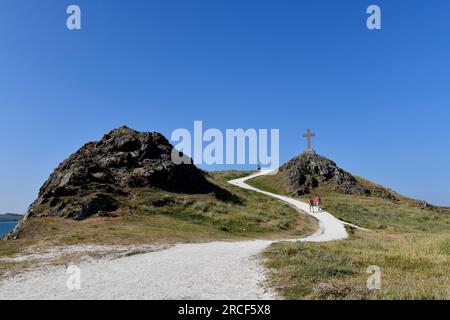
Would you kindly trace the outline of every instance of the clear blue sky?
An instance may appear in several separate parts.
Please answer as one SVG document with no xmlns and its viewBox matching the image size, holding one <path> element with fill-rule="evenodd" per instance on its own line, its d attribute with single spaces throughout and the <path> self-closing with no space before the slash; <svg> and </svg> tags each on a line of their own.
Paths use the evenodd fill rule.
<svg viewBox="0 0 450 320">
<path fill-rule="evenodd" d="M 354 0 L 329 1 L 193 0 L 126 1 L 80 0 L 1 0 L 0 8 L 0 212 L 23 212 L 36 196 L 39 188 L 58 164 L 87 141 L 96 140 L 109 130 L 124 124 L 139 130 L 159 131 L 168 136 L 177 128 L 192 128 L 193 120 L 202 120 L 207 128 L 279 128 L 281 137 L 281 161 L 286 161 L 304 149 L 305 143 L 299 136 L 310 126 L 319 136 L 313 141 L 315 149 L 349 171 L 393 188 L 406 195 L 450 206 L 450 142 L 450 19 L 450 2 L 444 0 L 372 1 Z M 369 4 L 381 5 L 383 30 L 370 32 L 365 26 L 366 9 Z M 82 31 L 67 31 L 65 24 L 68 4 L 78 4 L 82 10 Z"/>
</svg>

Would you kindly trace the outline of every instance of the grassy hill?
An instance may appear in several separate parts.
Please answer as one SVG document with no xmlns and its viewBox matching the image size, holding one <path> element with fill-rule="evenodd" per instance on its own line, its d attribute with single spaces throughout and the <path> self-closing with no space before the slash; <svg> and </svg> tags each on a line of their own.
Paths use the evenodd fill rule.
<svg viewBox="0 0 450 320">
<path fill-rule="evenodd" d="M 193 194 L 175 193 L 153 188 L 134 188 L 131 195 L 118 198 L 120 208 L 115 217 L 94 217 L 81 221 L 76 221 L 59 217 L 44 217 L 32 218 L 26 225 L 21 235 L 21 240 L 36 239 L 53 244 L 73 244 L 88 243 L 111 244 L 190 241 L 204 241 L 214 239 L 268 238 L 272 237 L 279 238 L 308 233 L 314 230 L 315 224 L 314 220 L 306 215 L 299 215 L 297 211 L 288 205 L 268 197 L 227 184 L 228 180 L 249 174 L 249 172 L 216 172 L 209 175 L 209 179 L 218 185 L 230 191 L 241 199 L 242 204 L 220 201 L 211 194 Z"/>
<path fill-rule="evenodd" d="M 8 269 L 24 267 L 19 263 L 14 264 L 2 262 L 3 258 L 19 253 L 29 247 L 45 247 L 57 245 L 99 244 L 108 245 L 147 244 L 169 244 L 179 242 L 202 242 L 214 240 L 277 239 L 283 239 L 301 236 L 311 233 L 317 228 L 317 222 L 306 214 L 301 214 L 290 206 L 264 195 L 230 185 L 226 181 L 251 174 L 248 172 L 231 172 L 210 172 L 208 179 L 232 193 L 241 199 L 241 204 L 220 201 L 212 194 L 193 194 L 173 193 L 154 188 L 136 188 L 130 196 L 118 198 L 120 210 L 115 217 L 92 217 L 83 221 L 77 221 L 60 217 L 31 217 L 24 226 L 20 239 L 15 241 L 0 241 L 0 274 Z"/>
<path fill-rule="evenodd" d="M 335 191 L 330 186 L 322 186 L 312 189 L 311 194 L 321 196 L 324 209 L 341 219 L 372 230 L 367 232 L 363 231 L 350 230 L 350 239 L 327 243 L 274 243 L 264 254 L 267 266 L 270 270 L 270 281 L 284 297 L 291 299 L 450 299 L 450 208 L 423 207 L 420 202 L 402 196 L 390 190 L 358 177 L 357 181 L 371 191 L 371 196 L 343 194 Z M 287 195 L 293 194 L 282 175 L 257 177 L 247 182 L 252 186 L 271 192 Z M 368 291 L 366 287 L 366 280 L 370 276 L 366 271 L 370 265 L 378 265 L 382 270 L 382 290 Z M 298 199 L 306 201 L 304 195 Z"/>
</svg>

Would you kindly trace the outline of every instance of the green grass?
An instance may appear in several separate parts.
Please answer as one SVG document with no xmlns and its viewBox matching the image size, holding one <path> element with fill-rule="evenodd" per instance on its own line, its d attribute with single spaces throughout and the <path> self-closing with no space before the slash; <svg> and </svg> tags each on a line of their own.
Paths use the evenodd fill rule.
<svg viewBox="0 0 450 320">
<path fill-rule="evenodd" d="M 262 175 L 252 179 L 246 181 L 246 183 L 254 187 L 271 193 L 289 196 L 291 195 L 291 191 L 289 190 L 286 176 L 279 173 L 275 175 Z"/>
<path fill-rule="evenodd" d="M 270 272 L 270 282 L 287 299 L 450 299 L 450 216 L 448 208 L 442 208 L 438 211 L 418 208 L 415 201 L 395 194 L 395 202 L 372 196 L 356 196 L 340 194 L 325 186 L 313 189 L 312 194 L 320 194 L 325 209 L 341 219 L 372 230 L 368 232 L 351 230 L 350 239 L 333 242 L 317 244 L 311 243 L 278 243 L 271 246 L 263 254 Z M 279 176 L 263 176 L 250 180 L 249 184 L 271 192 L 290 195 L 290 190 Z M 381 267 L 382 286 L 381 290 L 369 291 L 366 287 L 366 281 L 369 275 L 366 271 L 371 264 Z M 379 188 L 379 186 L 360 180 L 370 188 Z"/>
<path fill-rule="evenodd" d="M 358 232 L 349 239 L 330 243 L 319 244 L 299 243 L 278 243 L 271 246 L 264 254 L 267 267 L 271 270 L 270 275 L 271 282 L 281 293 L 285 298 L 292 299 L 450 299 L 450 291 L 449 270 L 450 264 L 448 252 L 449 248 L 449 236 L 444 234 L 408 234 L 390 238 L 385 235 L 374 233 L 369 234 Z M 382 290 L 369 291 L 366 287 L 366 281 L 369 276 L 365 270 L 372 265 L 376 265 L 381 268 Z"/>
</svg>

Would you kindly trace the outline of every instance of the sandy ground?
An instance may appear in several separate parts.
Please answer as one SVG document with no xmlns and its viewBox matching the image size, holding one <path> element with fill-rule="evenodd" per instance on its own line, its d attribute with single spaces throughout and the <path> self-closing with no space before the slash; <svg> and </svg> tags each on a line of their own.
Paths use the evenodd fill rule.
<svg viewBox="0 0 450 320">
<path fill-rule="evenodd" d="M 266 278 L 265 271 L 257 257 L 259 253 L 272 243 L 271 241 L 258 240 L 254 241 L 224 242 L 214 242 L 199 244 L 179 244 L 172 247 L 151 252 L 116 258 L 110 257 L 84 260 L 77 265 L 80 271 L 80 289 L 68 290 L 67 282 L 71 275 L 65 266 L 46 266 L 37 270 L 25 272 L 0 282 L 0 299 L 225 299 L 278 299 L 276 293 L 264 286 Z M 330 241 L 347 238 L 345 224 L 327 212 L 311 213 L 319 222 L 320 226 L 317 232 L 310 236 L 288 241 L 302 241 L 317 242 Z M 234 185 L 265 194 L 286 202 L 305 212 L 309 213 L 309 206 L 301 201 L 259 190 L 247 185 L 245 181 L 261 174 L 265 174 L 269 172 L 262 172 L 251 176 L 230 181 Z"/>
</svg>

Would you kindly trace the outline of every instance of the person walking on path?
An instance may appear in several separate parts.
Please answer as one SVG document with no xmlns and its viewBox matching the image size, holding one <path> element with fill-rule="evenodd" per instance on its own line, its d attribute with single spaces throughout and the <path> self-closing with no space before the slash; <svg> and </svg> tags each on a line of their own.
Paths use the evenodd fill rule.
<svg viewBox="0 0 450 320">
<path fill-rule="evenodd" d="M 316 205 L 318 209 L 318 213 L 319 212 L 323 209 L 320 208 L 321 202 L 321 200 L 320 195 L 317 195 L 316 198 Z"/>
<path fill-rule="evenodd" d="M 314 204 L 312 196 L 309 196 L 308 198 L 309 208 L 310 212 L 314 213 Z"/>
</svg>

